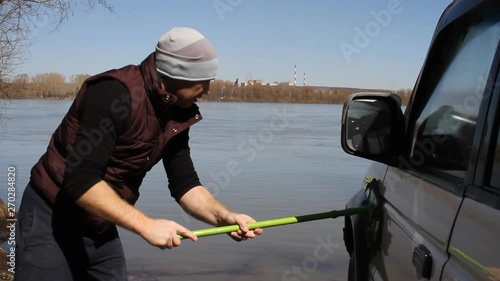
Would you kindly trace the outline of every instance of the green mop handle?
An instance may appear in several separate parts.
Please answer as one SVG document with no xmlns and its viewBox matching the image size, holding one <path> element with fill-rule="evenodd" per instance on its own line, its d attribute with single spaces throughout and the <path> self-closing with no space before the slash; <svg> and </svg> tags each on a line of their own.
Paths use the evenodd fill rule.
<svg viewBox="0 0 500 281">
<path fill-rule="evenodd" d="M 298 223 L 310 221 L 319 220 L 330 218 L 336 218 L 342 216 L 350 216 L 352 215 L 368 213 L 371 209 L 368 205 L 363 207 L 355 208 L 350 208 L 342 210 L 334 210 L 326 212 L 312 214 L 292 217 L 279 218 L 249 223 L 248 226 L 249 230 L 260 228 L 265 228 Z M 239 225 L 230 225 L 226 226 L 218 227 L 211 228 L 201 229 L 193 231 L 194 234 L 199 237 L 215 235 L 226 233 L 236 232 L 240 229 Z M 178 236 L 182 239 L 186 238 L 181 235 Z"/>
</svg>

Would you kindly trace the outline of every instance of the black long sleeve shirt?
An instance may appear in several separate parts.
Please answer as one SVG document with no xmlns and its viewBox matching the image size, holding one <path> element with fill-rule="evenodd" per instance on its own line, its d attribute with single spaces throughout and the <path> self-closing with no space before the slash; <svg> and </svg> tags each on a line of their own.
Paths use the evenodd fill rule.
<svg viewBox="0 0 500 281">
<path fill-rule="evenodd" d="M 67 163 L 72 163 L 71 167 L 66 167 L 62 189 L 75 201 L 94 185 L 103 179 L 108 162 L 114 150 L 119 135 L 123 133 L 126 128 L 129 117 L 130 107 L 130 95 L 126 87 L 116 80 L 105 80 L 89 86 L 80 103 L 79 114 L 80 126 L 76 135 L 74 144 L 71 151 L 67 156 Z M 201 184 L 190 156 L 188 129 L 175 137 L 169 142 L 168 147 L 163 155 L 163 164 L 168 177 L 171 196 L 177 201 L 190 189 Z M 106 124 L 106 129 L 102 130 L 103 124 Z M 111 110 L 117 107 L 121 110 Z"/>
</svg>

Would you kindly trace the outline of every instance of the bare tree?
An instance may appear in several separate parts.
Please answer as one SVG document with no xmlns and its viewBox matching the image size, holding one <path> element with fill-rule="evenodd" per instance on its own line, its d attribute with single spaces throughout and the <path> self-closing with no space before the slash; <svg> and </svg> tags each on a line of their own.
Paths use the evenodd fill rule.
<svg viewBox="0 0 500 281">
<path fill-rule="evenodd" d="M 17 66 L 25 62 L 25 56 L 26 47 L 30 45 L 32 36 L 40 26 L 40 24 L 53 26 L 53 30 L 57 30 L 77 9 L 93 10 L 96 6 L 100 6 L 113 13 L 113 7 L 109 4 L 107 0 L 79 0 L 75 1 L 67 0 L 0 0 L 0 99 L 5 99 L 9 97 L 9 86 L 14 78 L 14 71 Z"/>
<path fill-rule="evenodd" d="M 65 82 L 65 78 L 62 74 L 56 73 L 41 73 L 43 74 L 38 74 L 31 78 L 32 85 L 32 89 L 36 92 L 36 96 L 39 96 L 47 98 L 63 98 L 68 94 L 69 90 L 69 85 Z"/>
<path fill-rule="evenodd" d="M 92 75 L 84 74 L 75 74 L 77 75 L 72 75 L 70 79 L 70 87 L 72 91 L 71 91 L 72 96 L 75 96 L 78 92 L 79 91 L 81 86 L 85 80 L 91 76 Z"/>
</svg>

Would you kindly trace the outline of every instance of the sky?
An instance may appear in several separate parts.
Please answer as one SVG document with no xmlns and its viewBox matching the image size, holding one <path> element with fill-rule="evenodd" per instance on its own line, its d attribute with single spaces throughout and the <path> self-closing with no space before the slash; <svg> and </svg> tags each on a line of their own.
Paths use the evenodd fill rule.
<svg viewBox="0 0 500 281">
<path fill-rule="evenodd" d="M 159 38 L 172 27 L 185 26 L 199 30 L 216 48 L 219 58 L 218 79 L 233 81 L 237 79 L 241 82 L 250 79 L 258 79 L 267 82 L 294 81 L 294 64 L 296 68 L 296 85 L 303 85 L 303 77 L 305 72 L 307 85 L 316 86 L 347 87 L 378 89 L 400 89 L 413 87 L 426 56 L 433 33 L 442 12 L 452 0 L 230 0 L 140 0 L 110 0 L 116 12 L 112 14 L 100 7 L 88 12 L 80 8 L 55 32 L 52 18 L 39 18 L 33 37 L 33 43 L 28 50 L 28 61 L 17 69 L 17 73 L 33 74 L 51 72 L 57 72 L 69 77 L 74 74 L 94 74 L 131 64 L 138 64 L 153 51 Z"/>
</svg>

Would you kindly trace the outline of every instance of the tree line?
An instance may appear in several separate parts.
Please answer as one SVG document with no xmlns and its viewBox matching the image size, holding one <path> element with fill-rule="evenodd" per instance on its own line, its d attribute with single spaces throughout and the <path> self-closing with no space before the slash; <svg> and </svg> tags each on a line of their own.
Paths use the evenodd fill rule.
<svg viewBox="0 0 500 281">
<path fill-rule="evenodd" d="M 403 99 L 403 103 L 406 104 L 411 94 L 411 89 L 402 89 L 397 91 L 382 89 L 362 89 L 331 87 L 299 86 L 281 86 L 257 85 L 239 86 L 230 81 L 216 80 L 211 83 L 209 95 L 203 97 L 202 101 L 241 102 L 295 103 L 339 104 L 344 102 L 348 95 L 356 92 L 365 91 L 392 92 L 399 94 Z M 74 98 L 78 92 L 82 83 L 91 75 L 81 74 L 71 76 L 68 81 L 62 74 L 56 73 L 44 73 L 31 76 L 25 74 L 19 75 L 7 83 L 4 82 L 3 88 L 8 89 L 9 97 L 21 99 L 36 99 L 40 98 L 49 99 L 59 99 Z"/>
<path fill-rule="evenodd" d="M 349 95 L 354 93 L 368 91 L 378 92 L 395 93 L 401 96 L 404 105 L 407 105 L 413 89 L 401 89 L 397 90 L 379 89 L 363 89 L 339 87 L 296 86 L 283 86 L 279 85 L 275 86 L 263 85 L 239 86 L 229 81 L 215 80 L 210 87 L 210 94 L 203 97 L 203 100 L 212 101 L 254 102 L 287 103 L 304 103 L 327 104 L 342 104 Z"/>
<path fill-rule="evenodd" d="M 72 75 L 67 82 L 65 75 L 57 73 L 44 73 L 31 76 L 24 74 L 19 75 L 10 81 L 4 82 L 0 82 L 1 83 L 0 87 L 4 89 L 8 95 L 9 98 L 18 99 L 56 99 L 73 98 L 79 90 L 82 83 L 91 75 L 82 74 Z"/>
</svg>

